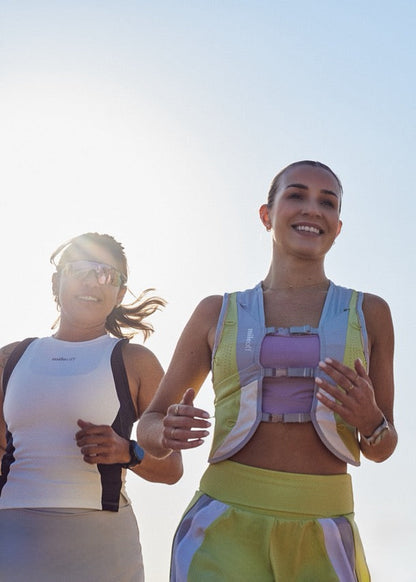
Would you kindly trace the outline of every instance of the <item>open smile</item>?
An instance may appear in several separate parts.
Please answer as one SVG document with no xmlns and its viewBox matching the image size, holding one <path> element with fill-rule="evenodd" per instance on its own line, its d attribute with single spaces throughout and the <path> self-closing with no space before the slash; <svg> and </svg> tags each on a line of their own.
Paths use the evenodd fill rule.
<svg viewBox="0 0 416 582">
<path fill-rule="evenodd" d="M 293 225 L 292 228 L 298 232 L 304 232 L 313 234 L 318 235 L 323 234 L 324 231 L 317 226 L 309 225 Z"/>
<path fill-rule="evenodd" d="M 91 302 L 99 302 L 100 300 L 96 297 L 88 295 L 81 295 L 83 296 L 78 296 L 77 298 L 82 301 Z"/>
</svg>

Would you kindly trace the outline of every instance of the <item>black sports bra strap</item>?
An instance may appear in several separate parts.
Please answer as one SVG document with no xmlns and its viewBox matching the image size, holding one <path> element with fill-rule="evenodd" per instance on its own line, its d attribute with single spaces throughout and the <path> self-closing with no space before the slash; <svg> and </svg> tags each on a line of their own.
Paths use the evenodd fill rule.
<svg viewBox="0 0 416 582">
<path fill-rule="evenodd" d="M 4 368 L 2 380 L 3 394 L 5 395 L 8 382 L 13 371 L 13 370 L 23 354 L 31 342 L 38 338 L 33 337 L 31 338 L 27 338 L 21 341 L 14 349 L 10 355 L 8 359 Z"/>
</svg>

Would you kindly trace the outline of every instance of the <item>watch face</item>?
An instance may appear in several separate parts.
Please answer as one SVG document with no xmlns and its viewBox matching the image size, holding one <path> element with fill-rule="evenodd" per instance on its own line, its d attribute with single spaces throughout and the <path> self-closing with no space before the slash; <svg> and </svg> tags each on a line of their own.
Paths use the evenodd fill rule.
<svg viewBox="0 0 416 582">
<path fill-rule="evenodd" d="M 137 442 L 132 440 L 131 442 L 130 440 L 130 449 L 131 459 L 130 466 L 133 466 L 139 464 L 143 460 L 144 454 L 144 450 L 139 446 Z"/>
</svg>

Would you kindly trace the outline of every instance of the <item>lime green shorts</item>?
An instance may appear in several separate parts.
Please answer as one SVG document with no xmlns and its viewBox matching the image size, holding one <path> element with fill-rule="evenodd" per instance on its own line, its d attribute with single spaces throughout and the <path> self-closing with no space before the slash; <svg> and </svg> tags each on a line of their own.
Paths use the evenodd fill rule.
<svg viewBox="0 0 416 582">
<path fill-rule="evenodd" d="M 173 544 L 170 582 L 369 582 L 370 578 L 358 530 L 354 521 L 351 480 L 349 475 L 322 476 L 286 473 L 255 468 L 230 461 L 225 461 L 209 467 L 202 478 L 200 488 L 189 505 L 176 532 Z"/>
</svg>

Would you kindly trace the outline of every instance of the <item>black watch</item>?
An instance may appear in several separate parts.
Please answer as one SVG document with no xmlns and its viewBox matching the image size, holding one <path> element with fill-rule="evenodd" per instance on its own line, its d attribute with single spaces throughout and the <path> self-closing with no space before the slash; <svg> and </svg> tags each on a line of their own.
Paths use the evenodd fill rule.
<svg viewBox="0 0 416 582">
<path fill-rule="evenodd" d="M 136 466 L 142 462 L 144 455 L 144 451 L 135 440 L 130 440 L 129 443 L 130 460 L 126 463 L 122 463 L 121 466 L 124 468 L 131 468 Z"/>
</svg>

